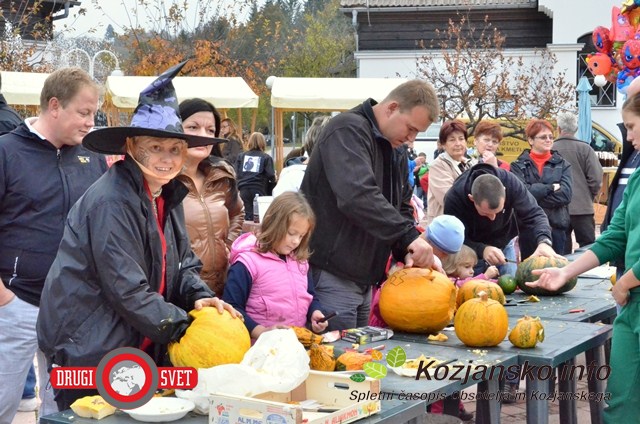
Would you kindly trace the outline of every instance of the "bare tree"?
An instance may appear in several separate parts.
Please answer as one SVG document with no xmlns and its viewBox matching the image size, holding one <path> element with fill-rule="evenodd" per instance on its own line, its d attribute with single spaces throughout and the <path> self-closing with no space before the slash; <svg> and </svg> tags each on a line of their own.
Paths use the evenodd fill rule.
<svg viewBox="0 0 640 424">
<path fill-rule="evenodd" d="M 468 127 L 470 134 L 481 119 L 499 119 L 506 130 L 505 136 L 523 138 L 521 121 L 532 117 L 549 118 L 575 103 L 575 87 L 566 80 L 564 71 L 554 71 L 557 60 L 554 54 L 546 49 L 539 49 L 527 60 L 521 56 L 509 55 L 504 47 L 506 38 L 485 18 L 480 30 L 470 22 L 468 14 L 459 14 L 458 22 L 450 19 L 446 30 L 437 31 L 437 38 L 429 47 L 428 52 L 420 58 L 418 64 L 421 75 L 432 83 L 441 97 L 443 118 L 447 120 L 463 116 L 469 119 Z"/>
</svg>

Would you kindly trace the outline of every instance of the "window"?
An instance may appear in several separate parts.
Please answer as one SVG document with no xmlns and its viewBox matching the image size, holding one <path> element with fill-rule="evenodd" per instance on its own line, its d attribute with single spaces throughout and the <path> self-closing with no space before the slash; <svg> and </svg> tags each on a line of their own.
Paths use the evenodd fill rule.
<svg viewBox="0 0 640 424">
<path fill-rule="evenodd" d="M 588 55 L 596 52 L 597 51 L 592 41 L 592 34 L 590 33 L 584 36 L 583 36 L 578 39 L 578 43 L 584 43 L 583 49 L 578 53 L 577 64 L 578 67 L 576 85 L 582 76 L 586 76 L 593 88 L 590 93 L 592 106 L 605 107 L 616 107 L 616 85 L 608 82 L 601 88 L 594 84 L 594 77 L 588 69 L 586 59 Z"/>
</svg>

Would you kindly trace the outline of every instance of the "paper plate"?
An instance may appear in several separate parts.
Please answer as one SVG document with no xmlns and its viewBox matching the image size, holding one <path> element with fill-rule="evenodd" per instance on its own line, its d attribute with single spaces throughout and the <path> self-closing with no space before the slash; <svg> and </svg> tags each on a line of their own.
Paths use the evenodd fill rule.
<svg viewBox="0 0 640 424">
<path fill-rule="evenodd" d="M 419 368 L 409 368 L 401 366 L 402 367 L 395 367 L 387 366 L 391 369 L 397 374 L 403 376 L 415 378 L 417 374 Z M 427 372 L 432 376 L 437 367 L 437 365 L 434 367 L 428 367 Z M 407 362 L 418 360 L 415 358 L 413 359 L 407 359 Z M 441 362 L 443 361 L 438 361 Z"/>
<path fill-rule="evenodd" d="M 194 409 L 195 405 L 192 401 L 178 398 L 154 397 L 147 403 L 140 407 L 123 411 L 131 416 L 133 419 L 144 422 L 168 422 L 177 420 L 183 418 L 186 414 Z"/>
</svg>

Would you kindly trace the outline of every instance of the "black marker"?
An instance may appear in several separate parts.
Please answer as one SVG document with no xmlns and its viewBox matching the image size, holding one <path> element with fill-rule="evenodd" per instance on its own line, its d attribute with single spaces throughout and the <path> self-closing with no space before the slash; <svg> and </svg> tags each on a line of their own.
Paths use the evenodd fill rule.
<svg viewBox="0 0 640 424">
<path fill-rule="evenodd" d="M 333 312 L 329 314 L 322 318 L 317 321 L 318 323 L 322 323 L 338 315 L 338 312 Z"/>
</svg>

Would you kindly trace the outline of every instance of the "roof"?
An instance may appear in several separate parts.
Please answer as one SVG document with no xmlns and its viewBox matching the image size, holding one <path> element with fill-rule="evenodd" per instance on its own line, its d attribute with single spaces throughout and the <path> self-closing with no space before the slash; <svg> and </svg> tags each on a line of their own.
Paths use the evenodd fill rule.
<svg viewBox="0 0 640 424">
<path fill-rule="evenodd" d="M 242 78 L 238 77 L 174 77 L 173 82 L 179 101 L 197 97 L 209 101 L 217 108 L 258 108 L 259 98 Z M 140 92 L 154 81 L 158 77 L 152 76 L 108 76 L 106 83 L 106 91 L 112 102 L 118 108 L 132 109 L 137 106 Z"/>
<path fill-rule="evenodd" d="M 40 105 L 40 94 L 45 81 L 49 74 L 45 73 L 11 72 L 2 71 L 2 93 L 6 99 L 8 104 L 15 105 Z"/>
<path fill-rule="evenodd" d="M 271 91 L 271 103 L 273 107 L 288 109 L 321 111 L 319 110 L 334 111 L 346 110 L 356 106 L 370 97 L 378 101 L 383 100 L 390 91 L 408 79 L 400 78 L 296 78 L 278 77 L 274 81 Z"/>
<path fill-rule="evenodd" d="M 447 8 L 498 8 L 521 7 L 532 7 L 537 6 L 537 0 L 341 0 L 340 5 L 343 8 L 393 8 L 402 7 Z"/>
</svg>

